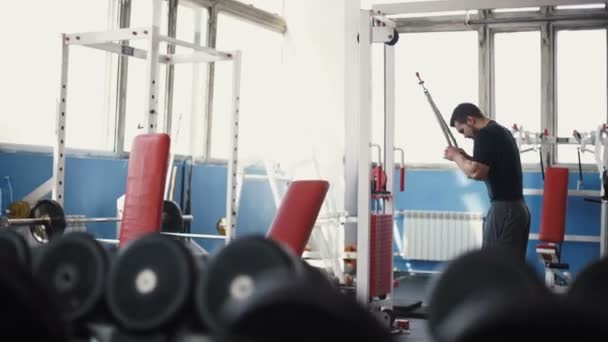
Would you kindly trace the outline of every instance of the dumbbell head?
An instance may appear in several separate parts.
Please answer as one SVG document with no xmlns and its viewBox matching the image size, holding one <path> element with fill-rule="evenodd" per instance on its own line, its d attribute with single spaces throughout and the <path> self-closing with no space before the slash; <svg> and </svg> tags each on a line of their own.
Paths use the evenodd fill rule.
<svg viewBox="0 0 608 342">
<path fill-rule="evenodd" d="M 33 267 L 33 272 L 37 280 L 44 286 L 51 297 L 56 303 L 64 320 L 71 322 L 89 317 L 97 309 L 103 298 L 106 277 L 109 267 L 109 258 L 108 251 L 92 236 L 83 232 L 72 232 L 52 241 L 48 244 L 40 248 L 36 255 Z"/>
<path fill-rule="evenodd" d="M 195 277 L 193 256 L 183 244 L 170 237 L 159 234 L 149 234 L 131 242 L 119 251 L 109 273 L 108 278 L 106 296 L 107 305 L 111 314 L 121 327 L 129 331 L 152 331 L 160 329 L 176 320 L 181 312 L 187 305 L 190 299 Z"/>
<path fill-rule="evenodd" d="M 296 274 L 301 265 L 289 251 L 276 243 L 262 236 L 249 236 L 236 239 L 210 258 L 207 267 L 201 272 L 195 293 L 196 310 L 201 324 L 214 331 L 220 331 L 223 324 L 222 309 L 228 302 L 234 301 L 238 302 L 244 300 L 259 290 L 258 282 L 262 274 L 269 271 L 279 269 L 291 274 Z"/>
<path fill-rule="evenodd" d="M 7 261 L 14 261 L 23 268 L 30 269 L 31 259 L 30 247 L 24 237 L 14 230 L 10 229 L 0 229 L 0 259 L 3 263 Z"/>
<path fill-rule="evenodd" d="M 221 334 L 237 337 L 253 341 L 277 341 L 286 340 L 309 341 L 313 340 L 342 341 L 390 341 L 390 334 L 371 313 L 352 298 L 342 294 L 328 284 L 312 278 L 295 276 L 287 270 L 276 269 L 264 273 L 258 277 L 258 289 L 249 297 L 241 301 L 228 301 L 222 311 L 224 324 Z"/>
<path fill-rule="evenodd" d="M 516 259 L 507 251 L 497 248 L 469 252 L 451 261 L 438 277 L 432 281 L 428 314 L 428 324 L 430 332 L 437 341 L 480 341 L 470 336 L 484 338 L 497 332 L 500 337 L 501 325 L 509 325 L 509 319 L 517 319 L 515 313 L 519 313 L 523 309 L 550 302 L 548 290 L 529 266 Z"/>
</svg>

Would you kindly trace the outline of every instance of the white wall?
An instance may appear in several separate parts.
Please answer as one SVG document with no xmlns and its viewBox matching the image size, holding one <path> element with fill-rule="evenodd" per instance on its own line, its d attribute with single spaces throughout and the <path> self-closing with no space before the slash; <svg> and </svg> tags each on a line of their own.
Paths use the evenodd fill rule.
<svg viewBox="0 0 608 342">
<path fill-rule="evenodd" d="M 290 147 L 290 152 L 284 154 L 284 168 L 298 167 L 293 176 L 300 178 L 316 178 L 312 163 L 305 161 L 314 155 L 319 162 L 322 178 L 331 181 L 331 193 L 341 208 L 342 198 L 344 135 L 344 40 L 345 0 L 306 0 L 285 0 L 283 13 L 289 27 L 285 37 L 284 56 L 284 86 L 283 107 L 285 111 L 281 124 L 285 129 L 281 130 L 283 149 Z"/>
</svg>

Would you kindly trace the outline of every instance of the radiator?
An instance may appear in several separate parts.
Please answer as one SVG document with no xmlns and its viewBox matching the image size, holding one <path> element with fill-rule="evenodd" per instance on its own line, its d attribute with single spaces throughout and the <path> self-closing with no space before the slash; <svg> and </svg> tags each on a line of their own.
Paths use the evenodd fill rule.
<svg viewBox="0 0 608 342">
<path fill-rule="evenodd" d="M 408 259 L 436 261 L 450 260 L 463 253 L 481 246 L 482 238 L 483 214 L 470 212 L 428 211 L 412 211 L 406 210 L 401 212 L 404 217 L 403 230 L 403 256 Z"/>
</svg>

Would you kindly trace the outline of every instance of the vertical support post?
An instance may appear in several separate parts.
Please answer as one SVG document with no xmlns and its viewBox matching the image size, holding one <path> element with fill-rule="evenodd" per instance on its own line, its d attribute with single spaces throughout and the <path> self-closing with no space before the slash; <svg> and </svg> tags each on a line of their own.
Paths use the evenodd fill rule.
<svg viewBox="0 0 608 342">
<path fill-rule="evenodd" d="M 555 32 L 553 26 L 549 23 L 545 23 L 541 28 L 541 111 L 541 130 L 548 129 L 551 135 L 557 136 L 557 123 L 555 90 L 556 88 L 556 74 L 555 62 L 556 58 L 555 41 Z M 547 146 L 541 146 L 545 151 L 549 152 L 548 160 L 544 160 L 546 167 L 552 165 L 556 159 L 557 151 L 557 144 L 552 144 Z"/>
<path fill-rule="evenodd" d="M 241 52 L 237 51 L 232 54 L 233 62 L 233 104 L 230 128 L 230 155 L 227 167 L 227 187 L 226 210 L 226 216 L 227 222 L 225 243 L 227 244 L 235 237 L 235 233 L 237 218 L 238 205 L 236 199 L 238 164 L 238 137 L 240 102 L 240 84 L 241 62 Z"/>
<path fill-rule="evenodd" d="M 395 47 L 384 44 L 384 81 L 385 79 L 384 92 L 385 96 L 384 100 L 385 116 L 384 138 L 385 154 L 384 158 L 385 164 L 385 171 L 387 175 L 387 190 L 393 194 L 392 199 L 386 201 L 384 208 L 385 213 L 394 216 L 394 204 L 396 200 L 396 189 L 394 180 L 395 170 L 394 163 L 395 141 Z M 388 303 L 383 306 L 392 309 L 392 285 L 391 292 L 388 298 Z M 391 245 L 391 259 L 391 270 L 393 269 L 392 244 Z M 391 279 L 390 284 L 393 284 L 393 276 L 391 271 Z"/>
<path fill-rule="evenodd" d="M 67 108 L 67 88 L 68 76 L 69 54 L 69 46 L 68 37 L 62 33 L 61 38 L 62 47 L 60 93 L 56 123 L 56 139 L 53 151 L 53 174 L 52 199 L 56 201 L 63 207 L 64 201 L 65 156 L 65 135 Z"/>
<path fill-rule="evenodd" d="M 371 12 L 367 10 L 361 10 L 359 35 L 360 89 L 358 120 L 359 138 L 357 167 L 358 171 L 357 182 L 357 264 L 356 287 L 357 299 L 363 304 L 369 304 L 370 255 L 370 166 L 371 114 L 371 32 Z"/>
<path fill-rule="evenodd" d="M 169 134 L 172 134 L 172 115 L 174 86 L 175 64 L 168 64 L 166 67 L 166 81 L 165 98 L 164 102 L 165 106 L 164 125 L 164 131 Z M 174 38 L 176 37 L 176 33 L 178 9 L 178 0 L 168 0 L 168 21 L 167 36 Z M 167 42 L 167 55 L 173 55 L 176 51 L 176 45 Z"/>
<path fill-rule="evenodd" d="M 149 32 L 147 48 L 148 53 L 147 60 L 147 80 L 145 96 L 146 96 L 145 101 L 148 104 L 145 115 L 145 124 L 144 128 L 146 133 L 153 133 L 157 131 L 158 115 L 158 88 L 159 64 L 158 60 L 159 56 L 159 43 L 161 11 L 161 0 L 153 0 L 153 24 L 151 28 L 151 32 Z"/>
<path fill-rule="evenodd" d="M 344 171 L 345 175 L 344 194 L 344 209 L 351 218 L 356 218 L 357 214 L 357 168 L 358 146 L 361 142 L 358 137 L 359 128 L 358 115 L 359 83 L 359 65 L 358 61 L 359 45 L 357 39 L 360 23 L 360 1 L 349 0 L 344 2 L 345 10 L 345 38 L 346 36 L 344 51 L 345 68 L 344 72 L 345 102 L 344 122 L 345 120 L 345 156 Z M 357 227 L 356 220 L 349 220 L 347 219 L 344 226 L 344 246 L 356 246 L 357 240 Z"/>
<path fill-rule="evenodd" d="M 212 128 L 213 114 L 214 91 L 215 69 L 215 63 L 208 63 L 207 84 L 207 92 L 203 126 L 204 142 L 204 156 L 206 160 L 210 159 L 211 155 Z M 210 8 L 208 21 L 207 42 L 207 47 L 215 49 L 216 47 L 218 20 L 218 13 L 217 6 L 215 5 Z"/>
<path fill-rule="evenodd" d="M 201 90 L 200 69 L 200 63 L 193 63 L 192 68 L 192 96 L 191 119 L 189 124 L 190 134 L 190 152 L 193 157 L 199 154 L 196 143 L 199 136 L 197 132 L 201 111 L 201 100 L 203 99 Z M 201 45 L 202 8 L 198 7 L 193 8 L 194 14 L 194 38 L 193 43 L 197 45 Z"/>
<path fill-rule="evenodd" d="M 600 257 L 602 258 L 607 255 L 608 237 L 608 201 L 602 198 L 601 203 L 600 238 Z M 602 187 L 601 194 L 604 195 L 603 184 Z"/>
<path fill-rule="evenodd" d="M 127 92 L 128 70 L 128 56 L 119 56 L 117 85 L 116 116 L 115 131 L 114 152 L 121 155 L 124 151 L 124 147 L 126 119 Z M 120 4 L 119 15 L 119 28 L 125 28 L 130 27 L 131 9 L 131 0 L 122 0 Z M 124 47 L 129 45 L 129 41 L 122 41 L 121 43 Z"/>
<path fill-rule="evenodd" d="M 479 30 L 479 103 L 480 107 L 485 114 L 493 120 L 495 117 L 495 108 L 494 102 L 495 95 L 494 88 L 494 36 L 492 30 L 486 25 L 482 25 Z M 486 18 L 488 15 L 488 11 L 484 10 L 481 13 L 482 18 Z"/>
</svg>

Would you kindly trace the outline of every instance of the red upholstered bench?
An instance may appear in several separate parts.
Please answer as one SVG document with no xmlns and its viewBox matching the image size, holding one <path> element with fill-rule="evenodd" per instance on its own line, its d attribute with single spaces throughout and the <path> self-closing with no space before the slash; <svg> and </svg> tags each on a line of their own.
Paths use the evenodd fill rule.
<svg viewBox="0 0 608 342">
<path fill-rule="evenodd" d="M 151 133 L 136 136 L 133 143 L 128 164 L 128 170 L 124 206 L 119 235 L 119 247 L 131 241 L 149 233 L 161 231 L 162 211 L 166 177 L 168 166 L 170 143 L 169 135 L 161 133 Z"/>
</svg>

